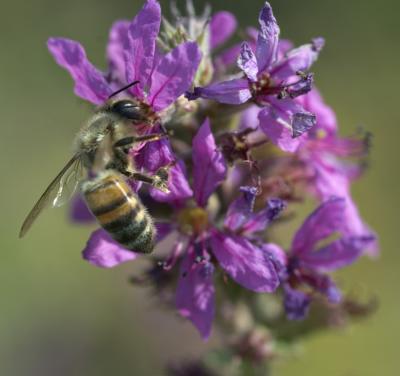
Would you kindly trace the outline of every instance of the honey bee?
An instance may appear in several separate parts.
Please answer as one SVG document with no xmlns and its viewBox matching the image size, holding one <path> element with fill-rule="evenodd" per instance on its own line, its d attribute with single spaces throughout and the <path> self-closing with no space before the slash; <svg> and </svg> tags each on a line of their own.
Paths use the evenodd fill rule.
<svg viewBox="0 0 400 376">
<path fill-rule="evenodd" d="M 136 194 L 129 185 L 126 179 L 144 182 L 164 192 L 169 193 L 167 188 L 169 165 L 162 167 L 152 176 L 135 170 L 133 158 L 128 155 L 134 144 L 156 141 L 166 137 L 166 133 L 154 133 L 138 135 L 134 131 L 135 125 L 153 123 L 158 120 L 146 105 L 131 98 L 127 99 L 113 99 L 115 95 L 137 83 L 136 81 L 112 94 L 104 105 L 97 108 L 92 116 L 78 133 L 75 143 L 75 154 L 53 180 L 36 203 L 26 218 L 18 235 L 23 238 L 45 206 L 50 204 L 53 198 L 53 206 L 60 206 L 63 202 L 63 197 L 68 189 L 73 193 L 79 184 L 88 207 L 104 230 L 116 241 L 126 248 L 137 252 L 148 253 L 154 249 L 155 228 L 152 219 Z M 86 177 L 81 176 L 86 172 Z"/>
</svg>

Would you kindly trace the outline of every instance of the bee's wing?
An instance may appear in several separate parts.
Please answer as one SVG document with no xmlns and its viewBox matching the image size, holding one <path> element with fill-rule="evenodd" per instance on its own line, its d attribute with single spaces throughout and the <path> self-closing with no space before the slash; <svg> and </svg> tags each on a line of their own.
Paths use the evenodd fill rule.
<svg viewBox="0 0 400 376">
<path fill-rule="evenodd" d="M 53 200 L 53 206 L 59 206 L 62 204 L 61 199 L 68 185 L 73 184 L 71 195 L 76 188 L 79 182 L 77 176 L 81 171 L 81 164 L 80 155 L 76 153 L 67 163 L 59 173 L 53 180 L 41 196 L 27 216 L 21 228 L 19 235 L 20 238 L 24 236 L 30 228 L 33 223 L 39 215 L 44 207 L 46 207 L 51 201 L 55 192 L 56 192 L 55 198 Z"/>
</svg>

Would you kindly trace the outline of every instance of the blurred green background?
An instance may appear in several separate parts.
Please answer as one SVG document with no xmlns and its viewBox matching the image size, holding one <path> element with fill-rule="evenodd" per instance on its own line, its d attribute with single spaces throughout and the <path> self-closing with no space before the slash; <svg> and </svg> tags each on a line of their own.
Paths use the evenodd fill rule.
<svg viewBox="0 0 400 376">
<path fill-rule="evenodd" d="M 113 270 L 99 270 L 82 261 L 80 253 L 91 229 L 68 224 L 66 209 L 48 210 L 25 239 L 18 240 L 17 235 L 22 219 L 45 186 L 70 156 L 72 139 L 91 109 L 74 97 L 70 77 L 55 64 L 46 49 L 45 43 L 48 36 L 63 36 L 78 40 L 85 46 L 92 61 L 105 68 L 104 51 L 109 27 L 115 19 L 133 17 L 143 1 L 127 0 L 104 1 L 94 0 L 37 0 L 29 2 L 20 0 L 2 1 L 0 16 L 1 59 L 0 63 L 1 131 L 0 144 L 2 177 L 0 246 L 1 251 L 0 272 L 1 311 L 0 316 L 0 375 L 162 375 L 162 366 L 167 361 L 192 355 L 198 356 L 214 343 L 204 344 L 189 323 L 184 323 L 172 313 L 160 310 L 155 299 L 149 298 L 146 291 L 128 285 L 127 280 L 133 271 L 139 271 L 143 263 L 128 264 Z M 317 83 L 327 100 L 337 111 L 343 134 L 350 134 L 358 124 L 364 126 L 374 134 L 370 171 L 354 188 L 354 196 L 365 219 L 380 234 L 382 255 L 378 261 L 364 259 L 339 274 L 341 284 L 365 295 L 376 294 L 380 302 L 379 311 L 372 318 L 342 331 L 324 333 L 307 339 L 298 355 L 289 362 L 278 362 L 275 368 L 278 376 L 303 375 L 350 376 L 398 375 L 400 363 L 398 346 L 400 309 L 400 264 L 398 220 L 398 208 L 400 114 L 398 102 L 399 75 L 400 3 L 395 0 L 337 0 L 271 0 L 284 36 L 299 44 L 319 35 L 326 37 L 327 44 L 315 69 Z M 237 15 L 242 26 L 255 24 L 262 1 L 210 1 L 214 10 L 229 9 Z M 202 9 L 205 2 L 195 1 L 197 9 Z M 165 9 L 168 1 L 161 1 Z"/>
</svg>

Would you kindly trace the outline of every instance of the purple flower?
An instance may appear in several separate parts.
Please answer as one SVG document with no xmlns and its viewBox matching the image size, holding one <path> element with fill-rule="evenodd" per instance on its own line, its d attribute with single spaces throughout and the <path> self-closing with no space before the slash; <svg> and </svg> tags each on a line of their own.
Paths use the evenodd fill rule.
<svg viewBox="0 0 400 376">
<path fill-rule="evenodd" d="M 161 19 L 161 11 L 158 2 L 154 0 L 148 0 L 132 22 L 120 21 L 114 24 L 111 31 L 107 53 L 110 64 L 110 70 L 107 75 L 99 71 L 88 61 L 83 47 L 77 42 L 61 38 L 50 38 L 48 42 L 49 50 L 60 65 L 69 71 L 75 82 L 75 94 L 97 105 L 104 103 L 120 82 L 128 83 L 139 80 L 139 84 L 127 90 L 128 94 L 141 101 L 143 109 L 146 110 L 150 124 L 155 125 L 145 127 L 144 133 L 154 133 L 159 131 L 159 124 L 163 116 L 162 112 L 177 100 L 182 94 L 188 90 L 193 80 L 201 58 L 197 44 L 193 42 L 185 42 L 163 56 L 156 52 L 156 40 L 159 32 Z M 158 168 L 174 163 L 176 159 L 167 140 L 162 140 L 157 142 L 149 143 L 135 153 L 138 167 L 150 172 L 155 172 Z M 183 179 L 181 167 L 178 162 L 172 169 L 169 181 L 170 194 L 167 199 L 159 192 L 152 191 L 153 195 L 158 197 L 162 200 L 176 200 L 180 197 L 186 197 L 191 194 L 189 187 L 179 185 Z"/>
<path fill-rule="evenodd" d="M 192 321 L 205 340 L 210 335 L 214 312 L 214 298 L 213 273 L 215 266 L 212 260 L 214 256 L 220 267 L 235 281 L 249 290 L 260 292 L 272 292 L 278 287 L 279 279 L 272 262 L 258 245 L 257 233 L 264 230 L 278 215 L 285 205 L 279 200 L 270 200 L 265 209 L 253 214 L 252 210 L 256 192 L 255 188 L 242 188 L 242 195 L 231 204 L 224 220 L 224 228 L 219 228 L 214 214 L 206 207 L 210 197 L 226 177 L 227 168 L 221 152 L 217 148 L 208 120 L 200 128 L 193 140 L 193 192 L 186 181 L 181 181 L 181 185 L 186 187 L 186 193 L 192 192 L 189 198 L 179 197 L 179 202 L 169 201 L 177 211 L 176 220 L 168 224 L 158 224 L 159 239 L 174 232 L 177 239 L 168 259 L 163 266 L 166 270 L 170 270 L 178 260 L 182 260 L 176 295 L 176 305 L 181 314 Z M 96 266 L 111 267 L 129 260 L 126 256 L 126 251 L 111 240 L 104 239 L 104 231 L 94 232 L 84 252 L 84 258 Z M 97 241 L 100 235 L 102 242 Z M 184 171 L 182 163 L 180 168 Z"/>
<path fill-rule="evenodd" d="M 306 73 L 317 58 L 323 44 L 322 39 L 316 39 L 311 43 L 292 50 L 283 55 L 279 53 L 279 35 L 280 31 L 272 12 L 271 6 L 267 2 L 261 11 L 259 19 L 260 26 L 255 51 L 247 41 L 242 44 L 237 64 L 244 74 L 244 78 L 238 78 L 209 85 L 205 87 L 196 87 L 193 93 L 186 94 L 189 99 L 204 98 L 217 100 L 222 103 L 237 105 L 251 100 L 263 107 L 259 114 L 260 127 L 269 138 L 284 151 L 292 152 L 297 149 L 303 138 L 302 136 L 314 126 L 316 121 L 315 115 L 305 110 L 293 99 L 310 91 L 312 83 L 312 75 Z"/>
<path fill-rule="evenodd" d="M 341 298 L 341 293 L 331 278 L 324 273 L 342 268 L 354 262 L 362 253 L 366 240 L 362 237 L 348 236 L 344 224 L 344 215 L 346 207 L 346 199 L 334 197 L 321 204 L 304 222 L 295 234 L 290 250 L 286 253 L 276 245 L 268 244 L 264 246 L 264 250 L 269 253 L 284 283 L 285 300 L 284 304 L 289 319 L 300 319 L 304 318 L 308 310 L 312 295 L 306 289 L 325 295 L 330 303 L 338 303 Z"/>
<path fill-rule="evenodd" d="M 363 140 L 352 138 L 340 138 L 337 133 L 337 124 L 334 112 L 323 100 L 316 88 L 297 100 L 308 110 L 316 114 L 318 120 L 316 126 L 308 133 L 307 138 L 298 151 L 298 156 L 312 175 L 309 186 L 312 192 L 322 201 L 326 200 L 333 196 L 339 196 L 345 198 L 346 204 L 344 219 L 347 233 L 351 236 L 359 236 L 371 240 L 365 243 L 366 250 L 369 254 L 376 255 L 378 251 L 377 237 L 373 232 L 363 221 L 354 202 L 351 197 L 350 187 L 352 180 L 360 176 L 362 169 L 360 165 L 346 160 L 345 158 L 359 158 L 365 155 L 365 145 Z"/>
</svg>

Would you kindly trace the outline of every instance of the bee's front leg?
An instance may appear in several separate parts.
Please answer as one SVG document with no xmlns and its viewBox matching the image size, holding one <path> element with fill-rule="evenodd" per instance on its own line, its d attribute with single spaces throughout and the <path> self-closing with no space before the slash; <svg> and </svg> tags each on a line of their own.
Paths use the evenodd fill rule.
<svg viewBox="0 0 400 376">
<path fill-rule="evenodd" d="M 132 148 L 134 144 L 144 142 L 151 142 L 158 141 L 168 136 L 165 134 L 152 133 L 154 134 L 149 134 L 141 136 L 131 136 L 125 137 L 115 142 L 113 146 L 115 148 L 119 148 L 127 152 Z"/>
</svg>

